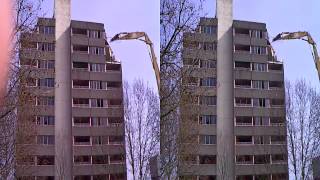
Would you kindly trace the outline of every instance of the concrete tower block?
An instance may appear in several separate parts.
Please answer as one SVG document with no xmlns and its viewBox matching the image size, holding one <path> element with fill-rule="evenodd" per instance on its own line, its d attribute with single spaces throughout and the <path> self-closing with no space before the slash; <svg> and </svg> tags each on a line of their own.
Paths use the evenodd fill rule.
<svg viewBox="0 0 320 180">
<path fill-rule="evenodd" d="M 217 16 L 218 20 L 217 45 L 217 168 L 218 180 L 235 180 L 235 154 L 234 131 L 234 97 L 233 58 L 233 0 L 217 0 Z"/>
<path fill-rule="evenodd" d="M 72 105 L 71 82 L 72 84 L 71 75 L 71 53 L 70 26 L 71 22 L 70 11 L 70 6 L 71 0 L 55 0 L 55 17 L 56 21 L 55 32 L 56 43 L 55 50 L 55 115 L 55 179 L 62 180 L 69 180 L 73 179 L 72 173 L 73 161 L 73 152 L 72 129 Z"/>
</svg>

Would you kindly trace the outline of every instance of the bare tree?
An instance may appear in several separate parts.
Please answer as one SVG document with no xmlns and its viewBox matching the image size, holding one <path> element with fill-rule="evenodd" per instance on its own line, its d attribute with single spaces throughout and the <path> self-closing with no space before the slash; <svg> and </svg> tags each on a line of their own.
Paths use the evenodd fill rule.
<svg viewBox="0 0 320 180">
<path fill-rule="evenodd" d="M 18 110 L 18 107 L 26 106 L 32 102 L 32 94 L 25 88 L 28 81 L 28 77 L 30 70 L 27 68 L 21 68 L 19 64 L 20 55 L 21 51 L 21 47 L 27 44 L 27 42 L 23 35 L 34 31 L 34 26 L 41 9 L 42 0 L 14 0 L 12 3 L 13 12 L 12 21 L 13 27 L 10 38 L 11 45 L 12 49 L 10 53 L 9 70 L 7 86 L 4 94 L 1 95 L 0 100 L 2 103 L 0 107 L 0 178 L 9 179 L 13 177 L 16 162 L 27 161 L 26 157 L 21 157 L 26 155 L 25 151 L 29 148 L 17 148 L 17 143 L 26 143 L 31 142 L 34 137 L 32 137 L 33 131 L 31 125 L 35 122 L 29 111 Z M 20 122 L 17 122 L 18 118 L 18 113 L 24 113 L 24 115 Z M 28 131 L 29 135 L 25 135 Z"/>
<path fill-rule="evenodd" d="M 127 147 L 126 145 L 127 154 L 129 165 L 129 170 L 131 174 L 132 179 L 137 180 L 141 180 L 150 179 L 149 159 L 158 153 L 159 149 L 159 99 L 155 92 L 143 83 L 142 80 L 136 80 L 131 87 L 128 83 L 125 83 L 124 88 L 124 116 L 125 120 L 126 140 Z"/>
<path fill-rule="evenodd" d="M 288 139 L 289 167 L 296 180 L 307 180 L 312 179 L 312 166 L 311 168 L 312 158 L 319 154 L 320 150 L 320 135 L 319 131 L 320 125 L 320 94 L 313 88 L 304 80 L 300 80 L 292 84 L 288 80 L 286 83 L 286 113 L 287 117 Z"/>
</svg>

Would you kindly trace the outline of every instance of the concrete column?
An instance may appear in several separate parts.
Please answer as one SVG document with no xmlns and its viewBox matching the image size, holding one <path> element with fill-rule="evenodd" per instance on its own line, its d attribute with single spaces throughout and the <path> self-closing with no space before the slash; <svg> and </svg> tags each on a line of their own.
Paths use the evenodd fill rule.
<svg viewBox="0 0 320 180">
<path fill-rule="evenodd" d="M 234 126 L 234 89 L 233 66 L 234 66 L 233 59 L 233 0 L 217 0 L 217 16 L 218 20 L 217 43 L 217 174 L 218 172 L 217 180 L 235 180 L 235 159 Z"/>
<path fill-rule="evenodd" d="M 71 76 L 71 45 L 70 34 L 71 36 L 70 27 L 71 22 L 70 11 L 70 6 L 71 0 L 55 0 L 55 18 L 56 22 L 55 31 L 56 42 L 55 51 L 55 180 L 69 180 L 73 179 L 72 173 L 73 161 L 73 151 L 72 128 L 72 111 Z"/>
</svg>

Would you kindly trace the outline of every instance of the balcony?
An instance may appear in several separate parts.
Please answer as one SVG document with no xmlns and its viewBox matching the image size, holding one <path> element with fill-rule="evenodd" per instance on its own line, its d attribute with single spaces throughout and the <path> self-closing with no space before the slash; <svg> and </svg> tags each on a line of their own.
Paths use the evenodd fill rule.
<svg viewBox="0 0 320 180">
<path fill-rule="evenodd" d="M 246 98 L 236 97 L 235 100 L 235 105 L 238 107 L 252 107 L 252 103 L 251 98 Z"/>
<path fill-rule="evenodd" d="M 89 80 L 73 80 L 73 88 L 82 89 L 88 89 L 89 87 Z"/>
<path fill-rule="evenodd" d="M 243 79 L 236 79 L 235 82 L 235 87 L 238 88 L 251 88 L 251 80 Z"/>
<path fill-rule="evenodd" d="M 236 70 L 240 70 L 251 71 L 251 64 L 252 63 L 248 62 L 235 61 L 235 68 Z"/>
</svg>

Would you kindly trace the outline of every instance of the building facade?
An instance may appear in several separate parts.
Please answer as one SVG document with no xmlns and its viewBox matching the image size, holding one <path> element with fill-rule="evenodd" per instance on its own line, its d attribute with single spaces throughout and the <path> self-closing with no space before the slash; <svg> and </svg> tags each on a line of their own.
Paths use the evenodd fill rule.
<svg viewBox="0 0 320 180">
<path fill-rule="evenodd" d="M 266 24 L 261 23 L 233 20 L 233 42 L 234 50 L 233 54 L 234 68 L 234 127 L 234 137 L 235 155 L 234 160 L 236 180 L 288 180 L 288 169 L 285 114 L 285 97 L 283 64 L 275 56 L 268 40 Z M 197 145 L 183 146 L 183 157 L 178 170 L 181 179 L 208 180 L 216 180 L 218 168 L 223 168 L 223 164 L 217 164 L 217 133 L 217 104 L 217 79 L 217 18 L 201 18 L 196 33 L 185 33 L 183 44 L 183 66 L 186 76 L 182 81 L 190 94 L 187 99 L 193 99 L 181 108 L 182 122 L 186 122 L 192 116 L 195 131 L 191 131 L 195 137 L 190 141 Z M 186 118 L 183 114 L 194 114 Z"/>
<path fill-rule="evenodd" d="M 106 40 L 104 25 L 99 23 L 71 21 L 71 51 L 72 71 L 72 118 L 73 152 L 73 172 L 74 180 L 126 180 L 126 173 L 125 142 L 123 113 L 122 72 L 121 63 L 116 61 Z M 22 45 L 22 50 L 20 54 L 20 64 L 22 69 L 28 69 L 26 84 L 27 89 L 33 96 L 32 103 L 27 107 L 20 108 L 18 112 L 20 120 L 24 118 L 22 111 L 32 115 L 35 130 L 30 142 L 26 144 L 22 143 L 19 146 L 30 150 L 17 163 L 17 169 L 16 174 L 19 179 L 46 180 L 54 180 L 54 175 L 55 161 L 54 154 L 55 138 L 54 126 L 55 122 L 54 113 L 54 92 L 55 82 L 54 78 L 55 56 L 55 20 L 47 18 L 39 18 L 37 25 L 37 32 L 23 36 L 27 40 Z"/>
</svg>

